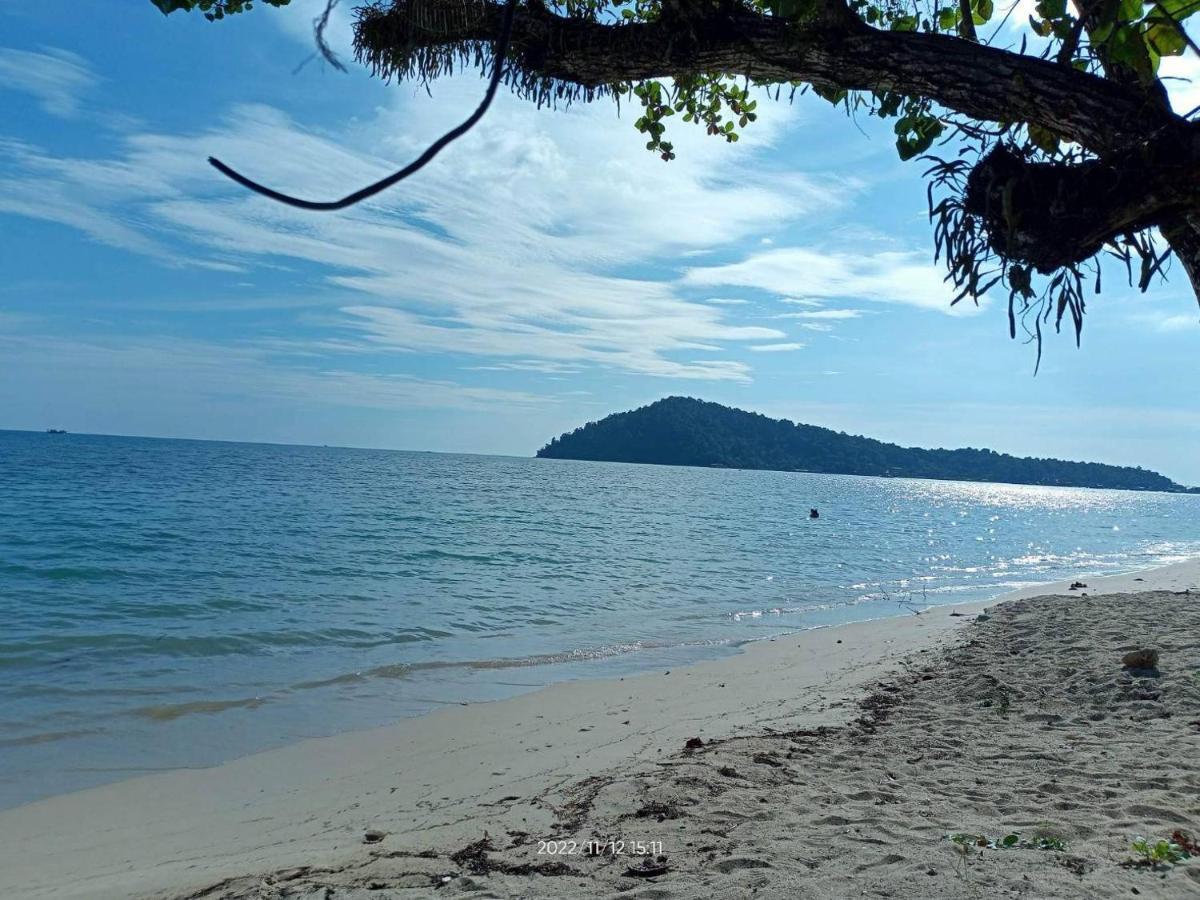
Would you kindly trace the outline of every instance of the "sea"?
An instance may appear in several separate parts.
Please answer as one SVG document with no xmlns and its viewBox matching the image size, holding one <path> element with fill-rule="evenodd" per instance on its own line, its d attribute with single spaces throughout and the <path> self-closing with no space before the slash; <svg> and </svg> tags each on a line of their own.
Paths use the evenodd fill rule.
<svg viewBox="0 0 1200 900">
<path fill-rule="evenodd" d="M 385 724 L 445 707 L 512 696 L 556 681 L 617 676 L 733 653 L 747 642 L 843 622 L 906 615 L 925 606 L 991 598 L 1037 582 L 1150 567 L 1200 555 L 1200 495 L 1191 495 L 485 456 L 0 431 L 0 808 L 154 771 L 210 765 L 301 739 Z"/>
</svg>

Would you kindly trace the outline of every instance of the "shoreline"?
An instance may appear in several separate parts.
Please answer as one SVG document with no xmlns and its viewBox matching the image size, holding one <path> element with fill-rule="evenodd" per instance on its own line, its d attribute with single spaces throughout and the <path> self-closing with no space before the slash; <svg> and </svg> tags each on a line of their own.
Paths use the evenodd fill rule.
<svg viewBox="0 0 1200 900">
<path fill-rule="evenodd" d="M 553 684 L 514 698 L 441 710 L 383 727 L 312 739 L 210 768 L 175 770 L 57 796 L 0 812 L 0 863 L 11 897 L 95 897 L 172 896 L 238 876 L 296 866 L 338 864 L 362 855 L 365 831 L 381 830 L 387 850 L 457 849 L 483 834 L 518 830 L 534 836 L 553 837 L 557 809 L 544 801 L 524 802 L 601 772 L 659 764 L 675 755 L 691 736 L 709 743 L 772 729 L 834 727 L 849 721 L 866 686 L 885 677 L 906 659 L 945 648 L 983 608 L 1041 595 L 1084 596 L 1063 581 L 1023 589 L 988 601 L 931 607 L 923 613 L 822 627 L 747 643 L 735 654 L 664 672 Z M 1200 589 L 1200 559 L 1118 575 L 1088 577 L 1087 596 Z"/>
</svg>

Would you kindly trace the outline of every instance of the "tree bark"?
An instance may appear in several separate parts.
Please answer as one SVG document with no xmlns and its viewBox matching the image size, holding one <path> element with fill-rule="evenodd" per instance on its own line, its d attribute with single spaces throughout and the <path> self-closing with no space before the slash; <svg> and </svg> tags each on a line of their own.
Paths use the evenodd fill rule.
<svg viewBox="0 0 1200 900">
<path fill-rule="evenodd" d="M 1200 302 L 1200 216 L 1192 214 L 1184 214 L 1169 219 L 1162 223 L 1161 230 L 1164 236 L 1188 277 L 1194 292 Z"/>
</svg>

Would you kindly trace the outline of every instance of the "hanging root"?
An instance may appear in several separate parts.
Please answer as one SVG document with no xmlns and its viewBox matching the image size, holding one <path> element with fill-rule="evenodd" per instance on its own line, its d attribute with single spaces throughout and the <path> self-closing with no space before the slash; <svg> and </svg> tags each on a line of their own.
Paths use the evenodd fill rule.
<svg viewBox="0 0 1200 900">
<path fill-rule="evenodd" d="M 355 29 L 356 59 L 383 80 L 411 80 L 427 86 L 432 80 L 466 70 L 488 71 L 492 65 L 495 46 L 492 37 L 496 34 L 503 7 L 483 0 L 398 0 L 386 3 L 377 3 L 360 8 Z M 560 80 L 537 71 L 543 53 L 515 39 L 510 45 L 503 81 L 516 95 L 543 105 L 566 105 L 578 99 L 586 102 L 615 93 L 612 85 L 584 85 Z M 558 17 L 535 0 L 522 5 L 517 14 L 523 19 L 522 34 L 537 33 L 536 22 Z"/>
</svg>

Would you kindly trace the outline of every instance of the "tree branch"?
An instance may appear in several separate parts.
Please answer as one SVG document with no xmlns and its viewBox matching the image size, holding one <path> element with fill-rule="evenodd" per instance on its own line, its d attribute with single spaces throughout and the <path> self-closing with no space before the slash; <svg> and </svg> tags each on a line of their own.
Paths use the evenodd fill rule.
<svg viewBox="0 0 1200 900">
<path fill-rule="evenodd" d="M 1188 277 L 1194 291 L 1200 301 L 1200 217 L 1184 214 L 1167 219 L 1161 226 L 1161 231 Z"/>
<path fill-rule="evenodd" d="M 999 144 L 974 168 L 967 182 L 963 208 L 986 226 L 990 247 L 1004 258 L 1029 264 L 1044 274 L 1092 257 L 1107 241 L 1160 223 L 1184 221 L 1189 211 L 1200 207 L 1200 164 L 1175 155 L 1172 145 L 1160 143 L 1077 164 L 1032 163 Z"/>
<path fill-rule="evenodd" d="M 854 90 L 889 91 L 926 97 L 951 110 L 981 121 L 1034 123 L 1100 154 L 1144 140 L 1155 133 L 1200 146 L 1197 128 L 1129 87 L 1047 61 L 940 34 L 872 30 L 833 2 L 821 12 L 797 23 L 739 8 L 709 11 L 682 24 L 672 20 L 618 25 L 556 15 L 535 1 L 521 6 L 514 23 L 513 48 L 518 55 L 509 81 L 519 92 L 548 100 L 555 84 L 574 86 L 589 95 L 622 82 L 720 72 L 769 83 L 802 82 Z M 361 8 L 356 26 L 356 49 L 359 59 L 384 76 L 411 75 L 434 77 L 453 68 L 454 61 L 483 66 L 485 59 L 470 50 L 494 39 L 500 28 L 501 5 L 463 0 L 398 0 L 390 6 Z M 437 28 L 425 23 L 436 12 Z"/>
</svg>

